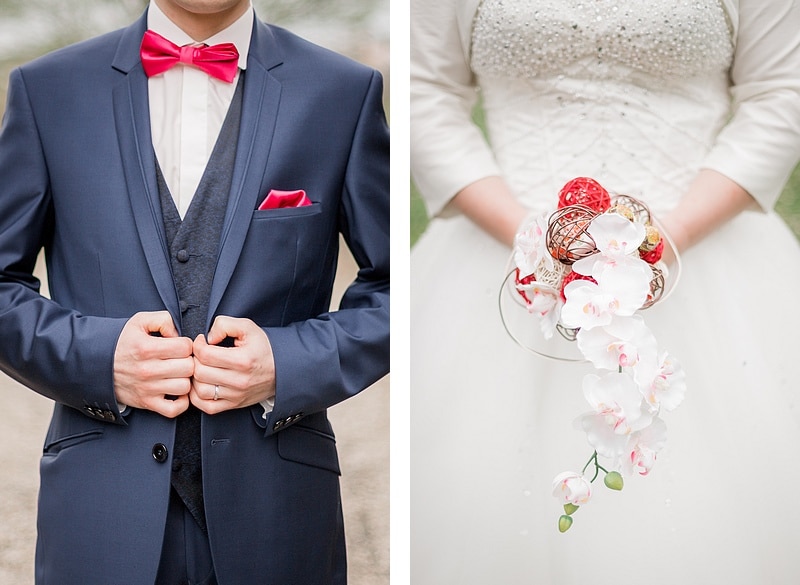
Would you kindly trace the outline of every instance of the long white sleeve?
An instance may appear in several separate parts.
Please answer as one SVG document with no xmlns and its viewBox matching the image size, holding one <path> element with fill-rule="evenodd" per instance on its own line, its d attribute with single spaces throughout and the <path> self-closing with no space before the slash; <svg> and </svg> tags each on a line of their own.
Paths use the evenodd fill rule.
<svg viewBox="0 0 800 585">
<path fill-rule="evenodd" d="M 470 28 L 459 21 L 466 3 L 460 0 L 411 0 L 411 131 L 410 135 L 412 175 L 425 201 L 430 216 L 439 215 L 453 196 L 463 188 L 479 179 L 501 173 L 479 128 L 472 123 L 471 113 L 478 97 L 468 59 L 469 39 L 463 37 Z M 470 10 L 464 18 L 472 18 Z"/>
<path fill-rule="evenodd" d="M 749 192 L 764 209 L 770 209 L 778 198 L 800 155 L 800 3 L 793 1 L 740 0 L 738 15 L 732 14 L 734 30 L 738 29 L 733 65 L 731 70 L 733 113 L 730 121 L 723 129 L 703 165 L 726 175 Z"/>
</svg>

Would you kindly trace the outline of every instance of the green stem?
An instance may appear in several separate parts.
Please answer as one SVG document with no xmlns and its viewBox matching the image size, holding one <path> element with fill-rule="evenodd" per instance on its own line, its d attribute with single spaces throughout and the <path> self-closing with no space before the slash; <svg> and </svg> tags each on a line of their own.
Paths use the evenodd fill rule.
<svg viewBox="0 0 800 585">
<path fill-rule="evenodd" d="M 598 454 L 596 450 L 595 450 L 592 455 L 584 466 L 582 470 L 582 475 L 593 461 L 595 467 L 595 471 L 594 475 L 590 481 L 590 483 L 594 482 L 597 478 L 601 470 L 607 474 L 608 472 L 603 466 L 599 464 L 598 459 Z"/>
<path fill-rule="evenodd" d="M 593 460 L 597 461 L 596 460 L 597 456 L 597 452 L 595 450 L 593 454 L 584 466 L 581 473 L 585 473 L 586 469 L 592 461 Z"/>
</svg>

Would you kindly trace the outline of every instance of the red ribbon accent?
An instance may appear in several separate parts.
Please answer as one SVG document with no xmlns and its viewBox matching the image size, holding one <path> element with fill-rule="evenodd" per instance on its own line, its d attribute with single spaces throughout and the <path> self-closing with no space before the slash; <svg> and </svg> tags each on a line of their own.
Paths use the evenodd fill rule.
<svg viewBox="0 0 800 585">
<path fill-rule="evenodd" d="M 232 82 L 238 70 L 239 53 L 234 44 L 226 43 L 209 46 L 205 45 L 196 46 L 190 45 L 178 46 L 162 36 L 148 29 L 143 36 L 140 52 L 141 60 L 145 73 L 149 77 L 163 73 L 179 63 L 190 65 L 201 69 L 209 75 L 229 83 Z"/>
</svg>

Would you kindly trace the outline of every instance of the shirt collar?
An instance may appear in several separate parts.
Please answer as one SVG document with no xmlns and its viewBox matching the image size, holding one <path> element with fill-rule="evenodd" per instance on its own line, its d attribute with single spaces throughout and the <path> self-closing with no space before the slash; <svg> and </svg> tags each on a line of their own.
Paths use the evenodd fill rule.
<svg viewBox="0 0 800 585">
<path fill-rule="evenodd" d="M 239 53 L 239 61 L 238 65 L 240 69 L 246 69 L 254 16 L 254 11 L 251 4 L 246 12 L 227 28 L 201 42 L 210 45 L 229 42 L 235 45 Z M 148 28 L 179 46 L 195 43 L 195 41 L 165 15 L 155 2 L 151 1 L 148 8 L 147 21 Z"/>
</svg>

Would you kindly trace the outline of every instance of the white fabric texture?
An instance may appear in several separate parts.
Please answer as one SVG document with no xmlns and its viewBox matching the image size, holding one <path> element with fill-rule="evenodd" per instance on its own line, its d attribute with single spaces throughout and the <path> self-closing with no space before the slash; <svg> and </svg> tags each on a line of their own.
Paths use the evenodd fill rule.
<svg viewBox="0 0 800 585">
<path fill-rule="evenodd" d="M 412 172 L 434 219 L 412 252 L 411 355 L 411 576 L 415 585 L 548 584 L 796 583 L 800 578 L 800 557 L 795 552 L 800 523 L 800 504 L 792 493 L 800 480 L 794 447 L 800 442 L 800 416 L 794 370 L 800 314 L 793 309 L 800 284 L 800 246 L 772 207 L 800 154 L 800 6 L 793 2 L 667 1 L 654 7 L 601 0 L 412 1 Z M 671 209 L 700 168 L 720 171 L 750 191 L 763 211 L 743 213 L 687 252 L 677 290 L 666 302 L 642 313 L 659 342 L 685 367 L 688 389 L 684 404 L 665 416 L 669 439 L 650 476 L 628 478 L 623 492 L 612 492 L 595 481 L 593 500 L 575 514 L 575 525 L 564 535 L 555 528 L 562 508 L 552 494 L 552 480 L 560 471 L 580 470 L 593 451 L 572 421 L 588 409 L 580 385 L 591 366 L 555 363 L 523 351 L 504 332 L 496 304 L 510 252 L 461 216 L 445 218 L 448 202 L 463 186 L 488 175 L 502 175 L 525 205 L 540 211 L 555 207 L 558 188 L 575 176 L 592 176 L 609 189 L 643 198 L 657 215 Z M 488 139 L 468 120 L 479 87 L 485 110 Z"/>
</svg>

